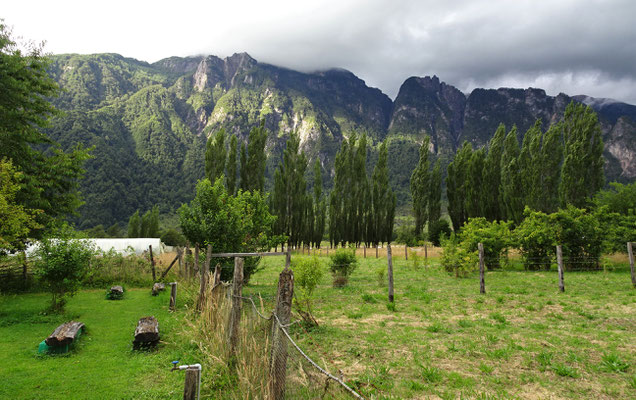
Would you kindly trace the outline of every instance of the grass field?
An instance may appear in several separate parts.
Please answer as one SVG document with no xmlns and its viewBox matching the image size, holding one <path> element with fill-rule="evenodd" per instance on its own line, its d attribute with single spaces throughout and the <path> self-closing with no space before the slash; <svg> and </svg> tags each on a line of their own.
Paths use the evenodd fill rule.
<svg viewBox="0 0 636 400">
<path fill-rule="evenodd" d="M 126 291 L 124 300 L 117 301 L 105 301 L 105 290 L 82 291 L 68 302 L 66 315 L 45 315 L 41 312 L 47 307 L 50 294 L 36 294 L 6 295 L 0 298 L 0 399 L 157 399 L 178 398 L 182 395 L 183 374 L 169 371 L 172 359 L 188 363 L 188 348 L 180 336 L 179 317 L 170 315 L 167 309 L 169 295 L 165 292 L 153 298 L 148 289 L 133 289 Z M 71 319 L 83 322 L 86 326 L 86 331 L 73 351 L 63 355 L 45 356 L 37 355 L 38 344 L 52 332 L 58 325 Z M 132 351 L 133 334 L 139 317 L 153 315 L 159 320 L 162 340 L 156 351 Z"/>
<path fill-rule="evenodd" d="M 375 258 L 375 250 L 368 251 L 344 288 L 333 289 L 328 272 L 315 293 L 314 311 L 320 326 L 312 329 L 294 323 L 289 330 L 302 348 L 314 359 L 335 374 L 341 373 L 349 384 L 369 399 L 446 399 L 467 398 L 490 399 L 623 399 L 636 398 L 636 290 L 632 288 L 623 257 L 613 258 L 609 264 L 623 267 L 614 271 L 565 273 L 566 293 L 558 293 L 556 271 L 526 272 L 511 269 L 486 273 L 486 295 L 480 295 L 477 275 L 462 280 L 450 276 L 433 263 L 430 267 L 403 259 L 403 249 L 395 248 L 395 311 L 387 305 L 386 259 Z M 168 292 L 152 298 L 148 289 L 129 289 L 123 301 L 106 301 L 103 290 L 84 290 L 69 301 L 65 316 L 43 315 L 49 299 L 47 294 L 2 295 L 0 304 L 0 398 L 23 399 L 174 399 L 182 397 L 183 373 L 169 371 L 173 359 L 185 363 L 200 362 L 204 363 L 202 398 L 245 398 L 226 389 L 232 386 L 222 360 L 202 359 L 201 343 L 197 344 L 186 323 L 185 285 L 180 285 L 177 313 L 167 312 Z M 64 356 L 38 356 L 36 346 L 62 322 L 72 319 L 83 321 L 88 328 L 75 349 Z M 244 291 L 245 295 L 262 296 L 268 310 L 274 302 L 277 276 L 284 265 L 284 257 L 267 257 Z M 133 333 L 138 318 L 151 314 L 159 318 L 162 341 L 155 352 L 132 352 Z M 319 257 L 327 271 L 328 257 Z M 197 281 L 191 281 L 191 291 L 196 291 Z"/>
<path fill-rule="evenodd" d="M 415 266 L 412 260 L 395 259 L 395 281 L 396 311 L 387 308 L 386 283 L 380 283 L 378 271 L 386 268 L 386 260 L 369 258 L 362 260 L 345 288 L 332 289 L 328 273 L 316 292 L 315 314 L 321 326 L 308 332 L 297 323 L 290 328 L 298 341 L 316 360 L 320 360 L 333 372 L 342 372 L 346 380 L 364 395 L 373 398 L 443 398 L 606 399 L 636 398 L 636 290 L 632 288 L 628 269 L 611 272 L 572 272 L 565 275 L 566 293 L 558 293 L 556 270 L 546 272 L 496 271 L 486 273 L 486 295 L 480 295 L 478 277 L 459 279 L 451 277 L 437 266 Z M 246 292 L 270 300 L 274 297 L 276 276 L 283 265 L 283 259 L 266 259 L 263 270 L 256 274 Z"/>
</svg>

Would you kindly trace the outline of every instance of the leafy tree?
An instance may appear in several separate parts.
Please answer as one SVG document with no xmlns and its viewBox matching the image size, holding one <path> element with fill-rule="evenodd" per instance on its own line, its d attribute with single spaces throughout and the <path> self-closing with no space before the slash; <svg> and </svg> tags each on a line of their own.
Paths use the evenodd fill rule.
<svg viewBox="0 0 636 400">
<path fill-rule="evenodd" d="M 627 215 L 616 212 L 611 212 L 609 206 L 602 206 L 595 209 L 593 213 L 596 218 L 599 222 L 601 230 L 603 233 L 603 253 L 610 253 L 626 252 L 626 242 L 636 242 L 636 218 L 636 214 L 632 213 Z"/>
<path fill-rule="evenodd" d="M 440 160 L 438 159 L 435 163 L 434 167 L 430 175 L 430 185 L 428 204 L 428 236 L 429 240 L 432 240 L 432 236 L 433 230 L 432 226 L 438 222 L 441 217 L 441 209 L 442 177 Z"/>
<path fill-rule="evenodd" d="M 22 205 L 16 202 L 16 196 L 20 188 L 20 183 L 22 180 L 22 174 L 16 171 L 11 162 L 5 158 L 0 161 L 0 221 L 3 221 L 0 225 L 0 252 L 6 251 L 19 250 L 24 243 L 24 238 L 28 237 L 30 231 L 40 227 L 35 220 L 36 211 L 27 209 Z"/>
<path fill-rule="evenodd" d="M 465 184 L 465 206 L 466 216 L 469 218 L 482 217 L 484 214 L 483 210 L 484 200 L 482 196 L 484 183 L 483 180 L 483 174 L 485 162 L 485 152 L 484 148 L 480 148 L 472 153 L 468 162 L 466 179 Z"/>
<path fill-rule="evenodd" d="M 380 242 L 384 242 L 391 243 L 393 232 L 396 202 L 396 197 L 389 185 L 387 159 L 387 150 L 386 141 L 380 145 L 378 160 L 373 172 L 372 212 L 374 221 L 374 239 L 373 244 L 376 245 Z"/>
<path fill-rule="evenodd" d="M 618 213 L 624 215 L 636 215 L 636 182 L 629 184 L 623 184 L 615 182 L 611 182 L 608 189 L 599 191 L 595 196 L 593 201 L 595 206 L 599 208 L 606 206 L 609 213 Z"/>
<path fill-rule="evenodd" d="M 501 201 L 501 207 L 504 212 L 505 218 L 513 221 L 517 224 L 521 222 L 523 215 L 525 197 L 523 196 L 524 190 L 522 180 L 522 175 L 519 158 L 520 152 L 517 136 L 517 130 L 515 126 L 504 139 L 504 145 L 501 160 L 501 187 L 500 191 Z"/>
<path fill-rule="evenodd" d="M 518 159 L 518 178 L 521 184 L 520 187 L 522 191 L 520 194 L 524 206 L 527 205 L 533 209 L 537 209 L 538 198 L 541 193 L 538 187 L 541 181 L 541 172 L 540 168 L 541 160 L 541 121 L 537 120 L 534 125 L 527 130 L 523 139 Z"/>
<path fill-rule="evenodd" d="M 594 268 L 598 267 L 603 247 L 603 232 L 597 216 L 584 210 L 568 205 L 565 209 L 561 209 L 550 215 L 551 222 L 555 231 L 556 243 L 562 245 L 565 268 L 571 270 L 575 269 Z"/>
<path fill-rule="evenodd" d="M 593 197 L 604 184 L 603 166 L 604 162 L 602 154 L 604 148 L 601 129 L 596 114 L 590 107 L 572 102 L 567 107 L 564 115 L 563 128 L 564 153 L 559 190 L 560 201 L 562 206 L 569 205 L 576 207 L 584 207 L 590 203 Z"/>
<path fill-rule="evenodd" d="M 291 266 L 294 273 L 294 304 L 299 312 L 305 323 L 311 326 L 317 326 L 318 324 L 312 314 L 313 292 L 324 276 L 324 269 L 319 259 L 315 257 L 303 257 L 294 260 Z"/>
<path fill-rule="evenodd" d="M 245 143 L 242 143 L 241 147 L 240 156 L 240 189 L 244 190 L 249 190 L 249 178 L 247 162 L 247 151 Z"/>
<path fill-rule="evenodd" d="M 443 239 L 445 238 L 449 238 L 452 232 L 450 226 L 449 222 L 445 219 L 440 219 L 434 222 L 429 222 L 429 239 L 434 246 L 440 246 Z"/>
<path fill-rule="evenodd" d="M 510 228 L 511 222 L 498 221 L 490 222 L 481 216 L 477 218 L 470 218 L 462 228 L 459 236 L 462 246 L 472 252 L 478 251 L 478 243 L 482 243 L 484 247 L 484 252 L 485 264 L 488 269 L 495 269 L 500 268 L 500 259 L 506 249 L 512 244 L 510 241 Z"/>
<path fill-rule="evenodd" d="M 94 247 L 90 241 L 76 239 L 70 229 L 64 228 L 59 232 L 55 234 L 56 239 L 46 238 L 41 241 L 36 251 L 36 268 L 38 274 L 48 290 L 52 293 L 52 298 L 50 310 L 56 312 L 62 312 L 67 298 L 74 295 L 79 288 L 83 277 L 95 252 Z"/>
<path fill-rule="evenodd" d="M 182 233 L 177 229 L 173 228 L 168 228 L 161 236 L 161 241 L 167 245 L 172 246 L 186 246 L 186 239 Z"/>
<path fill-rule="evenodd" d="M 128 232 L 127 236 L 130 238 L 137 238 L 141 236 L 141 218 L 139 214 L 139 210 L 137 210 L 130 218 L 128 224 Z"/>
<path fill-rule="evenodd" d="M 227 155 L 225 145 L 225 139 L 226 135 L 224 129 L 220 129 L 215 135 L 208 138 L 206 146 L 205 161 L 205 170 L 206 178 L 212 182 L 214 182 L 219 177 L 223 175 L 225 170 Z"/>
<path fill-rule="evenodd" d="M 159 211 L 158 206 L 155 205 L 151 210 L 149 210 L 142 216 L 139 231 L 139 237 L 150 238 L 154 238 L 159 237 Z"/>
<path fill-rule="evenodd" d="M 442 266 L 448 273 L 457 277 L 465 277 L 472 273 L 478 269 L 478 255 L 477 251 L 470 251 L 467 247 L 462 245 L 459 238 L 455 233 L 451 233 L 450 237 L 441 239 L 441 244 L 443 249 L 440 262 Z"/>
<path fill-rule="evenodd" d="M 420 236 L 428 218 L 428 203 L 431 189 L 430 186 L 429 162 L 428 157 L 430 138 L 426 135 L 419 150 L 419 161 L 411 176 L 410 183 L 410 188 L 413 201 L 413 210 L 415 218 L 415 232 L 416 236 Z"/>
<path fill-rule="evenodd" d="M 466 201 L 466 183 L 469 163 L 472 156 L 472 146 L 466 140 L 456 154 L 454 160 L 447 166 L 447 185 L 448 213 L 451 219 L 454 231 L 458 232 L 461 227 L 467 220 Z"/>
<path fill-rule="evenodd" d="M 58 224 L 63 218 L 72 213 L 82 204 L 78 190 L 78 182 L 84 171 L 82 167 L 85 160 L 89 158 L 88 151 L 77 145 L 70 153 L 63 152 L 58 144 L 52 141 L 41 129 L 48 125 L 49 117 L 58 113 L 48 100 L 58 94 L 58 86 L 49 76 L 47 72 L 49 61 L 44 55 L 41 48 L 27 45 L 26 49 L 11 38 L 11 33 L 4 24 L 0 22 L 0 89 L 0 160 L 7 160 L 11 162 L 15 171 L 22 175 L 19 190 L 15 192 L 14 202 L 25 210 L 43 210 L 33 215 L 37 224 L 28 226 L 28 235 L 36 239 L 42 237 L 45 231 Z M 23 247 L 27 237 L 14 237 L 22 243 L 12 246 Z"/>
<path fill-rule="evenodd" d="M 264 126 L 264 120 L 262 120 L 260 125 L 251 129 L 249 136 L 249 140 L 247 150 L 247 158 L 246 163 L 241 165 L 241 176 L 246 178 L 246 182 L 243 189 L 252 191 L 257 190 L 262 192 L 264 188 L 264 183 L 266 160 L 265 146 L 267 137 L 267 132 Z M 243 162 L 243 154 L 241 154 L 241 159 Z"/>
<path fill-rule="evenodd" d="M 283 238 L 272 235 L 272 228 L 275 217 L 270 214 L 267 203 L 267 196 L 257 191 L 243 191 L 239 190 L 235 196 L 229 194 L 222 180 L 218 178 L 213 186 L 206 178 L 197 184 L 196 197 L 188 204 L 183 204 L 178 210 L 181 229 L 185 237 L 193 244 L 198 244 L 203 247 L 210 244 L 215 252 L 257 252 L 266 251 L 282 242 Z M 245 267 L 244 274 L 246 283 L 257 267 L 260 259 L 255 257 L 248 257 L 245 261 Z M 233 270 L 233 259 L 222 260 L 222 278 L 227 281 L 231 278 Z"/>
<path fill-rule="evenodd" d="M 488 151 L 484 161 L 482 188 L 482 206 L 484 217 L 490 221 L 503 220 L 504 216 L 500 206 L 501 167 L 501 159 L 503 151 L 503 144 L 506 134 L 504 125 L 500 124 L 490 141 L 488 147 Z"/>
<path fill-rule="evenodd" d="M 325 229 L 326 221 L 326 202 L 322 195 L 323 184 L 322 179 L 321 166 L 319 158 L 317 156 L 314 166 L 314 181 L 313 185 L 314 193 L 314 215 L 315 221 L 312 241 L 314 247 L 320 248 L 320 244 L 322 240 Z"/>
<path fill-rule="evenodd" d="M 561 166 L 563 159 L 563 151 L 562 136 L 563 124 L 559 123 L 549 127 L 543 136 L 541 148 L 541 154 L 539 159 L 537 176 L 538 180 L 534 182 L 535 200 L 534 205 L 535 209 L 547 213 L 553 213 L 559 208 L 559 184 L 561 176 Z"/>
<path fill-rule="evenodd" d="M 524 213 L 524 219 L 515 229 L 513 233 L 515 245 L 521 252 L 524 268 L 529 270 L 550 269 L 552 259 L 554 258 L 556 242 L 555 230 L 550 219 L 550 215 L 540 211 L 534 211 L 526 207 Z"/>
<path fill-rule="evenodd" d="M 232 135 L 230 141 L 229 153 L 228 155 L 226 169 L 226 179 L 228 191 L 231 195 L 235 194 L 237 189 L 237 139 L 236 135 Z"/>
<path fill-rule="evenodd" d="M 333 283 L 334 287 L 342 287 L 348 282 L 348 278 L 358 265 L 354 249 L 347 249 L 343 248 L 336 250 L 335 254 L 330 256 L 330 262 L 329 266 L 333 276 Z"/>
</svg>

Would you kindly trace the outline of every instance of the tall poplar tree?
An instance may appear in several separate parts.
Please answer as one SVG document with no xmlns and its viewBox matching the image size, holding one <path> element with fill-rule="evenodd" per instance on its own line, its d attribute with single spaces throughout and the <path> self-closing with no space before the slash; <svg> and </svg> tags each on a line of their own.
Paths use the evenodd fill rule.
<svg viewBox="0 0 636 400">
<path fill-rule="evenodd" d="M 428 155 L 429 151 L 430 137 L 426 135 L 419 150 L 419 160 L 417 166 L 413 171 L 410 180 L 410 188 L 413 204 L 413 209 L 415 220 L 415 234 L 420 237 L 428 218 L 428 206 L 430 187 L 429 183 L 430 179 L 429 171 L 430 165 Z"/>
<path fill-rule="evenodd" d="M 561 167 L 563 160 L 563 150 L 562 135 L 563 123 L 553 124 L 543 135 L 540 157 L 540 181 L 536 184 L 537 196 L 536 210 L 549 214 L 557 211 L 559 206 L 559 186 L 561 171 Z"/>
<path fill-rule="evenodd" d="M 389 185 L 387 160 L 388 156 L 388 151 L 386 141 L 380 145 L 378 160 L 373 172 L 373 182 L 372 209 L 374 224 L 374 231 L 373 244 L 377 245 L 378 243 L 385 242 L 390 243 L 392 239 L 396 204 L 396 197 Z"/>
<path fill-rule="evenodd" d="M 484 212 L 483 211 L 484 200 L 482 196 L 483 194 L 483 174 L 485 163 L 485 149 L 481 148 L 473 152 L 470 157 L 467 164 L 467 172 L 465 184 L 465 208 L 467 218 L 483 217 Z"/>
<path fill-rule="evenodd" d="M 484 217 L 490 221 L 502 220 L 503 216 L 500 207 L 501 160 L 503 149 L 503 144 L 506 134 L 504 125 L 500 124 L 490 141 L 488 147 L 488 152 L 484 161 L 484 165 L 482 187 L 482 205 Z"/>
<path fill-rule="evenodd" d="M 505 213 L 505 218 L 513 221 L 517 224 L 520 223 L 523 217 L 524 205 L 524 192 L 519 163 L 520 148 L 517 138 L 517 129 L 515 125 L 505 138 L 501 161 L 501 189 L 500 193 L 501 199 L 501 206 Z"/>
<path fill-rule="evenodd" d="M 441 163 L 439 158 L 435 163 L 432 171 L 430 175 L 429 188 L 430 186 L 428 204 L 428 225 L 429 239 L 431 236 L 431 230 L 436 222 L 441 218 L 441 208 L 442 180 Z"/>
<path fill-rule="evenodd" d="M 559 191 L 561 206 L 572 205 L 579 208 L 587 206 L 591 201 L 596 192 L 601 189 L 604 183 L 603 165 L 604 161 L 602 156 L 603 150 L 602 134 L 596 113 L 588 106 L 571 102 L 566 109 L 563 124 L 564 154 Z"/>
<path fill-rule="evenodd" d="M 236 135 L 232 135 L 230 141 L 229 151 L 227 159 L 226 170 L 226 179 L 228 191 L 229 195 L 235 195 L 237 188 L 237 139 Z"/>
<path fill-rule="evenodd" d="M 205 161 L 205 170 L 206 178 L 213 184 L 220 177 L 224 174 L 226 163 L 227 154 L 225 146 L 225 138 L 226 134 L 224 129 L 221 129 L 209 137 L 206 144 Z"/>
<path fill-rule="evenodd" d="M 314 198 L 313 202 L 314 208 L 314 228 L 312 240 L 312 243 L 315 248 L 320 248 L 320 244 L 324 233 L 326 221 L 326 205 L 325 200 L 322 195 L 323 186 L 322 177 L 321 166 L 319 157 L 316 157 L 316 160 L 314 164 L 314 180 L 313 184 Z"/>
<path fill-rule="evenodd" d="M 467 220 L 466 203 L 466 184 L 468 169 L 473 150 L 469 142 L 465 141 L 456 154 L 453 160 L 447 167 L 447 177 L 446 181 L 448 204 L 448 212 L 451 219 L 454 231 L 458 232 L 459 230 Z"/>
<path fill-rule="evenodd" d="M 249 139 L 247 151 L 247 161 L 245 167 L 247 169 L 245 172 L 247 179 L 246 189 L 252 191 L 258 190 L 263 193 L 264 185 L 266 158 L 265 147 L 267 136 L 267 132 L 264 126 L 264 119 L 258 127 L 252 128 L 249 135 Z"/>
<path fill-rule="evenodd" d="M 240 153 L 240 189 L 244 191 L 249 190 L 249 178 L 247 162 L 247 153 L 246 144 L 242 142 Z"/>
</svg>

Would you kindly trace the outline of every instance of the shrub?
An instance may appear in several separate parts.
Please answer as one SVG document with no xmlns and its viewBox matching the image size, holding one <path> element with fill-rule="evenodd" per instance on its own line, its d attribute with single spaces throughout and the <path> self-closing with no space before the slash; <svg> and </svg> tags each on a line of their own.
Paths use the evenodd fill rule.
<svg viewBox="0 0 636 400">
<path fill-rule="evenodd" d="M 551 260 L 554 256 L 556 243 L 555 231 L 551 224 L 549 215 L 542 212 L 532 211 L 527 206 L 524 213 L 525 218 L 518 227 L 514 230 L 513 235 L 515 244 L 521 252 L 524 268 L 528 270 L 550 269 L 551 264 Z"/>
<path fill-rule="evenodd" d="M 312 296 L 316 287 L 321 280 L 324 274 L 323 266 L 318 258 L 314 257 L 302 257 L 294 260 L 292 267 L 294 274 L 294 282 L 295 286 L 294 297 L 294 302 L 300 315 L 307 324 L 317 326 L 318 324 L 312 314 Z"/>
<path fill-rule="evenodd" d="M 185 246 L 186 242 L 186 237 L 177 230 L 173 228 L 168 228 L 161 236 L 161 241 L 169 246 Z"/>
<path fill-rule="evenodd" d="M 348 281 L 349 275 L 354 271 L 357 266 L 357 259 L 355 255 L 355 250 L 345 249 L 338 249 L 335 254 L 330 257 L 330 269 L 333 275 L 334 281 L 333 280 L 334 287 L 343 287 Z"/>
<path fill-rule="evenodd" d="M 488 269 L 493 269 L 500 268 L 500 258 L 505 249 L 511 244 L 510 237 L 510 229 L 511 222 L 500 221 L 490 222 L 482 217 L 477 218 L 471 218 L 466 222 L 462 228 L 459 236 L 463 247 L 472 252 L 478 250 L 478 243 L 482 243 L 484 247 L 484 252 L 485 264 Z"/>
<path fill-rule="evenodd" d="M 418 237 L 415 233 L 415 227 L 407 225 L 403 225 L 396 228 L 397 233 L 396 242 L 402 244 L 404 244 L 410 247 L 416 246 L 418 241 Z"/>
<path fill-rule="evenodd" d="M 90 267 L 82 278 L 82 285 L 86 286 L 102 288 L 109 285 L 118 284 L 126 284 L 130 286 L 148 286 L 153 284 L 150 261 L 145 257 L 136 255 L 132 249 L 128 254 L 121 254 L 111 249 L 109 252 L 98 252 L 91 262 Z"/>
<path fill-rule="evenodd" d="M 37 272 L 45 286 L 52 295 L 50 310 L 54 312 L 62 312 L 66 303 L 67 298 L 73 296 L 79 288 L 82 279 L 95 252 L 92 242 L 84 240 L 69 238 L 69 230 L 61 233 L 62 238 L 53 239 L 49 238 L 42 240 L 36 251 L 37 260 L 36 264 Z"/>
<path fill-rule="evenodd" d="M 598 220 L 595 215 L 588 213 L 583 209 L 579 209 L 569 205 L 566 209 L 562 209 L 550 215 L 551 221 L 554 226 L 556 239 L 557 244 L 561 244 L 563 249 L 564 265 L 569 270 L 587 268 L 598 268 L 603 245 L 603 234 Z"/>
<path fill-rule="evenodd" d="M 478 266 L 478 253 L 475 251 L 469 251 L 466 247 L 462 246 L 455 234 L 453 234 L 447 239 L 443 239 L 441 245 L 442 243 L 443 250 L 441 260 L 441 265 L 449 274 L 453 274 L 457 277 L 465 277 L 469 274 L 477 270 Z"/>
<path fill-rule="evenodd" d="M 451 233 L 451 229 L 448 221 L 444 219 L 440 219 L 432 224 L 429 229 L 429 239 L 433 245 L 438 247 L 441 246 L 441 239 L 450 237 Z"/>
</svg>

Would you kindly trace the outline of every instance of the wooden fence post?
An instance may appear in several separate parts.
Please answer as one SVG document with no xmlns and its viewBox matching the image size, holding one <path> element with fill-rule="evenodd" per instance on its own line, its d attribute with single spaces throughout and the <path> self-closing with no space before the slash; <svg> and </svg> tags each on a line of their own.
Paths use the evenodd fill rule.
<svg viewBox="0 0 636 400">
<path fill-rule="evenodd" d="M 186 368 L 185 378 L 184 393 L 183 400 L 199 400 L 200 388 L 200 384 L 201 368 Z"/>
<path fill-rule="evenodd" d="M 200 251 L 199 244 L 197 243 L 195 243 L 194 260 L 194 268 L 193 275 L 200 272 L 199 265 L 199 255 Z"/>
<path fill-rule="evenodd" d="M 481 294 L 485 294 L 485 271 L 484 250 L 483 243 L 478 243 L 479 259 L 480 282 L 480 292 Z"/>
<path fill-rule="evenodd" d="M 274 400 L 284 399 L 285 395 L 286 365 L 287 367 L 287 339 L 285 335 L 281 330 L 281 325 L 286 327 L 290 321 L 294 282 L 293 270 L 286 268 L 280 273 L 279 277 L 275 315 L 272 319 L 272 346 L 270 368 L 270 392 Z"/>
<path fill-rule="evenodd" d="M 378 258 L 378 247 L 377 243 L 375 247 L 376 259 Z"/>
<path fill-rule="evenodd" d="M 28 270 L 28 264 L 26 250 L 23 250 L 22 253 L 22 257 L 23 269 L 22 271 L 24 284 L 26 285 L 28 281 L 28 273 L 27 268 Z"/>
<path fill-rule="evenodd" d="M 390 242 L 389 244 L 387 241 L 387 249 L 388 269 L 388 273 L 387 271 L 388 279 L 388 294 L 389 302 L 394 302 L 393 271 L 392 255 Z"/>
<path fill-rule="evenodd" d="M 289 247 L 286 254 L 285 269 L 289 269 L 291 264 L 291 253 L 289 249 Z"/>
<path fill-rule="evenodd" d="M 239 339 L 239 329 L 241 314 L 242 298 L 242 290 L 244 275 L 243 273 L 244 259 L 240 257 L 235 257 L 232 293 L 232 306 L 230 316 L 228 329 L 229 351 L 229 357 L 228 357 L 230 365 L 234 365 L 235 357 Z"/>
<path fill-rule="evenodd" d="M 153 256 L 152 245 L 149 245 L 149 253 L 152 270 L 153 283 L 155 280 L 156 282 L 156 277 L 155 264 Z"/>
<path fill-rule="evenodd" d="M 405 244 L 405 260 L 409 261 L 408 260 L 408 246 L 409 245 Z"/>
<path fill-rule="evenodd" d="M 169 308 L 171 311 L 175 311 L 176 307 L 177 286 L 177 282 L 171 282 L 169 285 L 171 286 L 171 290 Z"/>
<path fill-rule="evenodd" d="M 424 243 L 424 249 L 425 254 L 424 256 L 426 261 L 427 259 L 427 243 Z"/>
<path fill-rule="evenodd" d="M 179 272 L 179 276 L 182 277 L 184 276 L 183 267 L 183 248 L 179 247 L 177 247 L 178 262 Z"/>
<path fill-rule="evenodd" d="M 363 244 L 363 255 L 365 259 L 366 257 L 366 246 L 367 245 Z"/>
<path fill-rule="evenodd" d="M 562 247 L 561 245 L 557 245 L 556 250 L 558 267 L 559 287 L 560 292 L 564 292 L 564 279 L 563 262 L 562 251 Z"/>
<path fill-rule="evenodd" d="M 211 244 L 208 244 L 207 249 L 205 262 L 204 266 L 200 271 L 200 290 L 199 297 L 197 303 L 197 309 L 200 311 L 202 308 L 204 301 L 205 301 L 206 289 L 208 279 L 210 260 L 211 260 L 212 248 Z M 196 247 L 195 252 L 196 254 Z"/>
<path fill-rule="evenodd" d="M 627 245 L 629 259 L 630 265 L 630 270 L 632 283 L 635 289 L 636 287 L 636 277 L 635 266 L 633 248 L 633 242 L 628 242 Z"/>
</svg>

